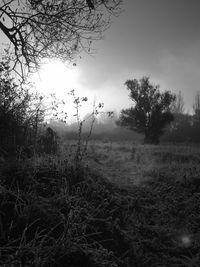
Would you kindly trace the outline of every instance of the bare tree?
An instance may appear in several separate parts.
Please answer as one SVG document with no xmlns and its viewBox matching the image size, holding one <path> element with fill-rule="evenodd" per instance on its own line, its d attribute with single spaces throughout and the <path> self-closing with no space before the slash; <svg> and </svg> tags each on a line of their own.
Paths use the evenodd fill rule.
<svg viewBox="0 0 200 267">
<path fill-rule="evenodd" d="M 172 112 L 176 114 L 183 114 L 184 112 L 184 101 L 183 96 L 180 90 L 179 92 L 176 96 L 176 100 L 172 103 Z"/>
<path fill-rule="evenodd" d="M 193 106 L 193 108 L 195 115 L 199 115 L 200 113 L 200 92 L 197 92 L 195 98 Z"/>
<path fill-rule="evenodd" d="M 0 29 L 8 39 L 13 50 L 13 58 L 14 64 L 13 69 L 17 70 L 19 64 L 22 72 L 24 66 L 27 66 L 28 70 L 31 71 L 37 68 L 42 58 L 58 58 L 64 61 L 72 59 L 76 53 L 83 49 L 87 49 L 89 51 L 92 40 L 96 40 L 102 38 L 102 33 L 109 27 L 111 15 L 118 15 L 121 10 L 121 4 L 123 0 L 0 0 Z"/>
</svg>

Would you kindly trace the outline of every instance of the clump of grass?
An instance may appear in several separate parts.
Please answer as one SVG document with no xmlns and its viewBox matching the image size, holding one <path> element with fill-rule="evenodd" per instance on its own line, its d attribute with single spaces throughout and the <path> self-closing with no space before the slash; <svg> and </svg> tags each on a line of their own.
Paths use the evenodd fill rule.
<svg viewBox="0 0 200 267">
<path fill-rule="evenodd" d="M 110 266 L 118 261 L 110 251 L 104 247 L 104 243 L 109 243 L 112 238 L 112 234 L 113 226 L 110 226 L 110 222 L 104 217 L 107 205 L 106 206 L 105 196 L 109 197 L 109 191 L 105 189 L 106 185 L 101 184 L 96 180 L 92 179 L 92 175 L 83 168 L 71 165 L 61 169 L 56 168 L 56 165 L 49 164 L 48 169 L 44 160 L 44 165 L 41 163 L 36 170 L 33 166 L 28 169 L 29 177 L 27 177 L 27 169 L 18 164 L 11 163 L 11 168 L 6 168 L 1 170 L 1 184 L 0 201 L 1 220 L 0 224 L 1 234 L 1 258 L 0 262 L 1 266 L 11 266 L 14 264 L 22 264 L 38 266 L 63 266 L 64 262 L 74 266 L 102 266 Z M 17 177 L 17 181 L 11 178 L 11 171 L 13 177 Z M 99 196 L 96 200 L 95 192 Z M 29 178 L 29 184 L 25 179 Z"/>
</svg>

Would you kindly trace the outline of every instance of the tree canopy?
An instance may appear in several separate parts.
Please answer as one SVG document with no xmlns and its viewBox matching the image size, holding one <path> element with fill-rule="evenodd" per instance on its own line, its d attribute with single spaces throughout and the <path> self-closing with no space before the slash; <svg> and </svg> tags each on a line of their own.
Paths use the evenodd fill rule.
<svg viewBox="0 0 200 267">
<path fill-rule="evenodd" d="M 64 61 L 69 60 L 81 49 L 90 49 L 91 41 L 102 38 L 102 33 L 109 27 L 111 15 L 116 15 L 120 13 L 122 0 L 37 0 L 2 0 L 0 4 L 0 29 L 8 39 L 14 51 L 13 57 L 14 63 L 13 69 L 17 70 L 16 66 L 20 65 L 22 71 L 25 64 L 30 71 L 39 65 L 42 58 L 58 58 Z"/>
<path fill-rule="evenodd" d="M 145 143 L 152 143 L 156 144 L 159 143 L 159 137 L 163 134 L 163 130 L 166 124 L 171 122 L 173 120 L 173 116 L 170 110 L 170 106 L 175 99 L 175 95 L 171 94 L 170 90 L 162 93 L 159 90 L 159 85 L 153 85 L 150 81 L 148 77 L 144 77 L 138 81 L 137 79 L 131 80 L 126 80 L 125 84 L 127 88 L 130 92 L 130 98 L 135 104 L 132 108 L 122 110 L 117 124 L 123 126 L 127 127 L 137 132 L 145 134 Z"/>
</svg>

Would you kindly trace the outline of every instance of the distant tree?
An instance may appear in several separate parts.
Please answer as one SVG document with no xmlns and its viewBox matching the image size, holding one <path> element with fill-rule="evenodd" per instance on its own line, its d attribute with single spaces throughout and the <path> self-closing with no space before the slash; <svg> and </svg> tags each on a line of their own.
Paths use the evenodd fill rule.
<svg viewBox="0 0 200 267">
<path fill-rule="evenodd" d="M 177 142 L 188 142 L 199 143 L 200 141 L 200 92 L 197 92 L 195 96 L 194 102 L 193 105 L 193 115 L 183 113 L 182 105 L 183 101 L 182 97 L 180 96 L 181 94 L 178 95 L 176 100 L 173 104 L 171 109 L 175 118 L 174 120 L 168 128 L 165 135 L 164 134 L 163 140 Z"/>
<path fill-rule="evenodd" d="M 137 132 L 145 134 L 144 143 L 149 143 L 158 144 L 160 136 L 163 134 L 164 127 L 173 120 L 174 117 L 170 111 L 170 106 L 176 97 L 168 91 L 161 93 L 159 90 L 159 85 L 155 85 L 151 84 L 148 77 L 144 77 L 138 81 L 137 79 L 131 80 L 126 80 L 125 84 L 130 92 L 130 96 L 131 100 L 135 103 L 134 107 L 127 109 L 122 110 L 117 124 L 123 126 L 127 127 Z"/>
<path fill-rule="evenodd" d="M 178 91 L 180 92 L 176 95 L 176 99 L 177 100 L 173 101 L 171 111 L 173 112 L 171 113 L 178 114 L 183 114 L 184 112 L 184 99 L 181 91 Z"/>
<path fill-rule="evenodd" d="M 196 117 L 200 117 L 200 92 L 197 92 L 195 98 L 193 106 L 194 114 Z"/>
<path fill-rule="evenodd" d="M 179 143 L 179 142 L 184 143 L 192 142 L 193 140 L 193 133 L 192 120 L 192 116 L 188 114 L 182 113 L 176 114 L 174 114 L 175 119 L 174 120 L 166 129 L 162 139 L 163 141 Z"/>
<path fill-rule="evenodd" d="M 192 128 L 193 128 L 192 132 L 193 132 L 192 138 L 194 141 L 195 142 L 200 142 L 200 92 L 197 92 L 195 98 L 193 106 L 194 113 L 193 118 Z"/>
<path fill-rule="evenodd" d="M 187 125 L 188 120 L 184 113 L 184 100 L 181 91 L 179 91 L 179 92 L 176 96 L 176 100 L 172 102 L 171 108 L 171 112 L 172 112 L 174 116 L 174 120 L 173 121 L 168 128 L 170 132 L 176 132 L 175 136 L 176 135 L 177 137 L 180 133 L 180 130 Z M 180 141 L 181 140 L 185 137 L 180 137 Z M 176 133 L 178 132 L 179 134 Z"/>
<path fill-rule="evenodd" d="M 20 65 L 23 71 L 23 66 L 27 66 L 29 70 L 33 69 L 38 66 L 42 58 L 58 58 L 64 61 L 69 61 L 80 49 L 84 49 L 89 52 L 92 40 L 96 40 L 102 38 L 102 33 L 110 26 L 110 16 L 119 14 L 122 0 L 47 0 L 2 0 L 0 3 L 0 29 L 10 42 L 10 44 L 14 51 L 13 55 L 14 69 L 17 70 L 16 65 Z"/>
</svg>

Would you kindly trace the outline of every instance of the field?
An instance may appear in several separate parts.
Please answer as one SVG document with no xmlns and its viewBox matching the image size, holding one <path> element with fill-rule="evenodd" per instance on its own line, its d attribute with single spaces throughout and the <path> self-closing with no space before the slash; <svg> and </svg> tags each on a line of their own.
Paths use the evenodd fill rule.
<svg viewBox="0 0 200 267">
<path fill-rule="evenodd" d="M 91 141 L 88 147 L 87 155 L 84 156 L 82 164 L 72 164 L 72 158 L 77 145 L 72 141 L 61 145 L 61 156 L 35 158 L 30 160 L 14 162 L 1 163 L 1 187 L 0 196 L 1 202 L 0 231 L 1 235 L 0 244 L 0 265 L 5 267 L 12 266 L 32 266 L 111 267 L 160 266 L 158 267 L 178 266 L 195 267 L 200 266 L 200 152 L 199 146 L 173 145 L 163 145 L 157 146 L 133 144 L 129 142 L 99 142 Z"/>
<path fill-rule="evenodd" d="M 122 187 L 127 186 L 138 185 L 142 186 L 144 182 L 153 180 L 163 175 L 168 179 L 171 179 L 177 181 L 190 179 L 190 177 L 198 177 L 200 173 L 200 146 L 196 145 L 142 145 L 131 143 L 130 141 L 124 142 L 111 142 L 91 141 L 88 147 L 87 157 L 85 157 L 85 164 L 89 165 L 90 168 L 99 173 L 111 181 Z M 75 146 L 75 142 L 71 141 L 69 143 L 65 144 L 67 148 L 67 154 L 73 154 L 73 150 Z"/>
</svg>

